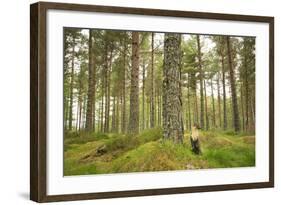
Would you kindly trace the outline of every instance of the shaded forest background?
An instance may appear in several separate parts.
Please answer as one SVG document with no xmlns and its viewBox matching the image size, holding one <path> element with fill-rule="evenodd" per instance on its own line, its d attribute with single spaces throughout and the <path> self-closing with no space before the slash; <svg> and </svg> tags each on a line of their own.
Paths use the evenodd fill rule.
<svg viewBox="0 0 281 205">
<path fill-rule="evenodd" d="M 159 139 L 170 139 L 175 144 L 185 144 L 185 135 L 191 135 L 191 127 L 195 124 L 200 126 L 202 134 L 206 136 L 228 134 L 232 136 L 247 136 L 254 135 L 255 129 L 255 37 L 239 37 L 141 32 L 118 31 L 90 29 L 64 28 L 64 117 L 65 145 L 78 143 L 73 138 L 83 138 L 87 139 L 79 143 L 97 140 L 98 136 L 103 140 L 116 133 L 115 138 L 127 136 L 154 136 L 152 140 Z M 110 150 L 109 146 L 102 144 L 92 149 L 96 149 L 94 155 L 103 155 Z M 90 154 L 86 154 L 78 160 L 91 158 Z M 68 172 L 72 175 L 77 172 Z M 127 140 L 125 144 L 131 144 Z M 134 145 L 132 149 L 138 148 Z M 208 138 L 207 142 L 213 139 Z"/>
</svg>

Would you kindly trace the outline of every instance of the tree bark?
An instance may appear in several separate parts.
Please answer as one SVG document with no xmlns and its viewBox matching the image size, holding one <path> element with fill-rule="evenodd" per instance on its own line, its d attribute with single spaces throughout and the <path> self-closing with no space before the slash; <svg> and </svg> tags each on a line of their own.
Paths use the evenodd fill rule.
<svg viewBox="0 0 281 205">
<path fill-rule="evenodd" d="M 184 130 L 183 125 L 183 117 L 181 93 L 181 87 L 180 89 L 181 84 L 180 79 L 181 50 L 180 46 L 181 42 L 181 38 L 180 34 L 165 34 L 164 47 L 164 61 L 163 84 L 163 129 L 164 139 L 170 139 L 177 143 L 182 143 L 183 141 Z"/>
<path fill-rule="evenodd" d="M 219 80 L 220 82 L 220 74 L 218 70 L 217 85 L 217 92 L 218 104 L 218 108 L 219 122 L 219 126 L 221 129 L 222 125 L 221 112 L 221 102 L 220 85 Z"/>
<path fill-rule="evenodd" d="M 145 128 L 145 63 L 143 59 L 142 74 L 142 130 L 146 129 Z"/>
<path fill-rule="evenodd" d="M 226 103 L 226 88 L 225 83 L 226 85 L 225 80 L 225 72 L 224 57 L 223 51 L 221 51 L 221 56 L 222 72 L 222 76 L 223 92 L 223 129 L 226 130 L 227 128 L 227 118 Z M 224 46 L 224 42 L 223 45 L 221 46 Z"/>
<path fill-rule="evenodd" d="M 188 107 L 188 118 L 189 124 L 188 123 L 188 128 L 191 132 L 192 123 L 191 125 L 191 112 L 190 97 L 190 77 L 188 74 L 188 78 L 187 93 Z"/>
<path fill-rule="evenodd" d="M 155 124 L 155 114 L 154 97 L 154 34 L 152 31 L 151 36 L 151 86 L 150 101 L 151 105 L 150 118 L 150 127 L 153 128 Z"/>
<path fill-rule="evenodd" d="M 90 28 L 89 33 L 89 49 L 88 53 L 89 53 L 88 72 L 88 87 L 87 102 L 86 121 L 86 130 L 89 131 L 94 130 L 94 124 L 96 123 L 93 123 L 94 116 L 93 116 L 95 113 L 94 108 L 95 98 L 94 100 L 95 90 L 95 79 L 94 72 L 95 74 L 93 55 L 93 50 L 92 45 L 93 47 L 93 42 L 92 38 L 93 38 L 92 34 L 92 30 Z"/>
<path fill-rule="evenodd" d="M 138 133 L 139 131 L 139 33 L 137 32 L 132 32 L 132 62 L 131 81 L 130 100 L 130 116 L 129 125 L 128 129 L 129 133 Z"/>
<path fill-rule="evenodd" d="M 69 119 L 68 129 L 71 130 L 72 128 L 73 112 L 73 95 L 74 79 L 74 67 L 75 51 L 75 37 L 73 33 L 72 43 L 71 66 L 71 72 L 70 81 L 71 79 L 70 86 L 70 96 L 69 113 L 69 117 L 68 121 Z"/>
<path fill-rule="evenodd" d="M 122 100 L 121 117 L 121 132 L 124 133 L 126 132 L 127 127 L 127 123 L 126 106 L 126 58 L 127 60 L 126 55 L 127 50 L 126 43 L 126 38 L 124 38 L 123 45 L 123 68 L 122 72 L 123 76 L 122 83 L 122 95 L 121 102 Z"/>
<path fill-rule="evenodd" d="M 203 73 L 202 65 L 201 52 L 200 37 L 201 36 L 197 35 L 197 40 L 198 56 L 198 64 L 200 75 L 199 73 L 200 87 L 200 125 L 203 130 L 205 128 L 204 121 L 204 102 L 203 79 L 204 75 L 203 77 Z"/>
<path fill-rule="evenodd" d="M 211 83 L 210 81 L 211 85 L 211 90 L 212 104 L 213 118 L 212 117 L 213 121 L 213 127 L 216 127 L 216 117 L 215 102 L 214 98 L 213 85 L 213 81 L 211 77 Z"/>
<path fill-rule="evenodd" d="M 230 41 L 230 37 L 228 35 L 227 40 L 227 47 L 228 57 L 229 71 L 229 75 L 231 88 L 232 100 L 233 118 L 233 125 L 236 132 L 240 131 L 240 126 L 239 113 L 237 99 L 236 88 L 235 79 L 235 75 L 233 65 L 231 50 L 232 50 Z"/>
<path fill-rule="evenodd" d="M 206 83 L 204 79 L 203 82 L 204 86 L 204 90 L 205 104 L 205 112 L 206 126 L 206 130 L 210 129 L 209 128 L 209 124 L 208 109 L 207 97 L 206 90 Z"/>
</svg>

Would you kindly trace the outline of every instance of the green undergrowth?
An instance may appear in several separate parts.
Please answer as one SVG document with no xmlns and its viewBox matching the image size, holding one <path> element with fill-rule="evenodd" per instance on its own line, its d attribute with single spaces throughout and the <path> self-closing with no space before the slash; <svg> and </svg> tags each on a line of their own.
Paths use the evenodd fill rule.
<svg viewBox="0 0 281 205">
<path fill-rule="evenodd" d="M 139 172 L 152 171 L 163 171 L 195 169 L 223 168 L 240 167 L 246 167 L 255 166 L 255 136 L 243 133 L 237 134 L 233 132 L 213 131 L 204 131 L 200 132 L 200 143 L 202 154 L 196 155 L 191 151 L 191 147 L 189 139 L 189 132 L 185 133 L 184 144 L 174 144 L 173 142 L 162 139 L 162 130 L 159 128 L 145 130 L 138 135 L 112 134 L 81 132 L 65 133 L 64 146 L 64 175 L 106 174 L 110 173 Z"/>
</svg>

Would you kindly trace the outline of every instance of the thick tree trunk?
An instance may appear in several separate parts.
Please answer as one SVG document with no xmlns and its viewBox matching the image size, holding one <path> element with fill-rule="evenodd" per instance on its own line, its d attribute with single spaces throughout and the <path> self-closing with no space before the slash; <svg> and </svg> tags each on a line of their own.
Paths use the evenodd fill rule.
<svg viewBox="0 0 281 205">
<path fill-rule="evenodd" d="M 239 113 L 237 100 L 236 87 L 235 80 L 235 76 L 232 59 L 231 49 L 230 37 L 227 37 L 227 46 L 228 58 L 229 70 L 229 74 L 231 89 L 232 99 L 233 117 L 233 125 L 236 132 L 240 131 L 240 126 Z"/>
<path fill-rule="evenodd" d="M 197 41 L 198 55 L 199 69 L 200 75 L 199 73 L 200 87 L 200 125 L 203 130 L 205 128 L 204 121 L 204 97 L 203 78 L 203 76 L 204 78 L 203 73 L 202 65 L 201 52 L 200 37 L 201 36 L 197 35 Z"/>
<path fill-rule="evenodd" d="M 182 107 L 180 74 L 180 70 L 181 50 L 180 46 L 181 42 L 181 38 L 180 34 L 165 34 L 164 47 L 164 61 L 163 84 L 163 129 L 164 139 L 170 139 L 177 143 L 182 143 L 183 141 L 184 130 L 183 125 L 183 114 Z"/>
<path fill-rule="evenodd" d="M 139 33 L 137 32 L 132 32 L 132 62 L 131 81 L 130 100 L 130 116 L 129 125 L 128 129 L 129 133 L 138 133 L 139 131 Z"/>
</svg>

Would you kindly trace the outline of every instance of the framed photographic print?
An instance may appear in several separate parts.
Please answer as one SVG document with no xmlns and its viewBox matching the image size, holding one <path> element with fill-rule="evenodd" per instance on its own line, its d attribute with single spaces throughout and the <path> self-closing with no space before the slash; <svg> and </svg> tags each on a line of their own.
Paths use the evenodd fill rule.
<svg viewBox="0 0 281 205">
<path fill-rule="evenodd" d="M 31 5 L 30 32 L 31 94 L 30 115 L 31 124 L 30 145 L 30 184 L 31 200 L 43 202 L 169 194 L 272 187 L 274 183 L 274 18 L 270 17 L 133 8 L 39 2 Z"/>
</svg>

